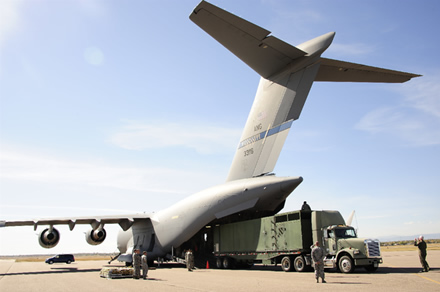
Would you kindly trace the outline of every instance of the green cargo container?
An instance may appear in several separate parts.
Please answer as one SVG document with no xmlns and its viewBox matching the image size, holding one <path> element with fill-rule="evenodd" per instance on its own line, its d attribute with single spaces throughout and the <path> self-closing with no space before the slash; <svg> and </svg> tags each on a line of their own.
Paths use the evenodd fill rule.
<svg viewBox="0 0 440 292">
<path fill-rule="evenodd" d="M 262 218 L 227 224 L 213 226 L 213 232 L 214 254 L 217 268 L 229 268 L 235 265 L 249 265 L 257 262 L 267 264 L 281 264 L 284 271 L 289 271 L 293 268 L 298 271 L 303 271 L 311 264 L 310 251 L 314 242 L 319 241 L 328 253 L 326 267 L 336 267 L 341 256 L 349 255 L 351 259 L 353 268 L 357 263 L 363 263 L 371 268 L 376 267 L 381 261 L 380 257 L 364 262 L 370 256 L 358 250 L 363 251 L 364 240 L 355 238 L 343 239 L 344 244 L 334 245 L 339 239 L 334 237 L 330 238 L 329 236 L 335 228 L 343 230 L 355 230 L 350 227 L 345 226 L 345 222 L 339 211 L 295 211 Z M 328 248 L 328 246 L 331 242 L 332 248 Z M 334 246 L 340 247 L 335 251 Z M 352 272 L 351 268 L 346 272 Z M 362 259 L 359 254 L 363 255 Z"/>
</svg>

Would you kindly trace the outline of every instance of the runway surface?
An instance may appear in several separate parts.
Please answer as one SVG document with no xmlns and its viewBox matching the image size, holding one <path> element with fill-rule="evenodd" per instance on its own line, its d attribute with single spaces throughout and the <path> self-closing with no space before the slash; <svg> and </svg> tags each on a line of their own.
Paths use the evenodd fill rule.
<svg viewBox="0 0 440 292">
<path fill-rule="evenodd" d="M 0 260 L 0 291 L 98 291 L 102 292 L 113 291 L 138 291 L 142 290 L 155 291 L 291 291 L 303 291 L 313 289 L 322 289 L 329 291 L 440 291 L 440 251 L 428 251 L 427 260 L 432 270 L 427 273 L 417 273 L 421 270 L 417 252 L 383 252 L 384 263 L 375 273 L 367 273 L 364 269 L 358 268 L 351 274 L 344 274 L 331 270 L 326 270 L 326 284 L 316 283 L 313 272 L 298 273 L 294 272 L 288 273 L 281 271 L 280 267 L 271 267 L 257 266 L 249 270 L 230 270 L 202 269 L 189 272 L 182 266 L 166 265 L 150 271 L 148 280 L 120 279 L 106 279 L 99 276 L 101 268 L 107 265 L 106 261 L 78 261 L 69 265 L 65 264 L 57 264 L 49 265 L 42 262 L 16 262 L 12 260 Z M 118 262 L 111 265 L 117 266 Z"/>
</svg>

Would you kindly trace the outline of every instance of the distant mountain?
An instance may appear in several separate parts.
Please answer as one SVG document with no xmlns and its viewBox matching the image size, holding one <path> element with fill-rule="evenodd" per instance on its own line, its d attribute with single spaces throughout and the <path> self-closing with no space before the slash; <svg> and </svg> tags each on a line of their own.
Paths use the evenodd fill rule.
<svg viewBox="0 0 440 292">
<path fill-rule="evenodd" d="M 415 235 L 406 235 L 402 236 L 394 235 L 378 237 L 381 242 L 395 241 L 414 240 L 414 238 L 417 238 L 421 235 L 419 234 Z M 425 239 L 440 239 L 440 233 L 435 233 L 431 234 L 421 234 L 423 235 Z"/>
</svg>

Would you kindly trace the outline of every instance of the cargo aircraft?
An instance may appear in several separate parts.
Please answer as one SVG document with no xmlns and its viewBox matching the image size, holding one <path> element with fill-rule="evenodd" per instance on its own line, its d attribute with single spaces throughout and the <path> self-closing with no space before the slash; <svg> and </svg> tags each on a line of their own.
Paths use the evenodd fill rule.
<svg viewBox="0 0 440 292">
<path fill-rule="evenodd" d="M 105 225 L 118 223 L 121 228 L 117 241 L 117 245 L 120 252 L 119 260 L 130 262 L 133 248 L 138 248 L 149 253 L 149 259 L 170 258 L 182 251 L 186 243 L 207 226 L 221 222 L 231 222 L 272 215 L 280 211 L 289 195 L 302 181 L 303 177 L 277 177 L 272 173 L 293 121 L 299 118 L 313 81 L 342 82 L 368 82 L 401 83 L 419 75 L 324 58 L 320 56 L 332 43 L 335 33 L 331 32 L 315 38 L 299 45 L 293 46 L 271 35 L 269 31 L 202 0 L 189 16 L 191 20 L 255 71 L 261 76 L 256 96 L 242 134 L 225 183 L 207 189 L 192 195 L 166 209 L 150 214 L 132 214 L 124 216 L 99 216 L 68 218 L 39 219 L 24 221 L 0 221 L 0 227 L 21 226 L 33 226 L 35 231 L 39 225 L 47 227 L 39 233 L 38 239 L 41 246 L 45 248 L 52 248 L 60 241 L 60 234 L 55 225 L 67 224 L 72 231 L 77 224 L 88 224 L 92 227 L 86 234 L 86 240 L 89 244 L 97 245 L 103 242 L 106 237 Z"/>
</svg>

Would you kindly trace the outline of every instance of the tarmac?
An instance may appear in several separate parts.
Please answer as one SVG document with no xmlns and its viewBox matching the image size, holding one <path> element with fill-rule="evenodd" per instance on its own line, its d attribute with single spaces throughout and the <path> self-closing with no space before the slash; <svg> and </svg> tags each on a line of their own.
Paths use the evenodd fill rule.
<svg viewBox="0 0 440 292">
<path fill-rule="evenodd" d="M 0 260 L 0 291 L 98 291 L 102 292 L 115 291 L 138 291 L 143 290 L 156 291 L 300 291 L 320 289 L 326 291 L 440 291 L 440 250 L 428 251 L 427 261 L 432 269 L 426 273 L 418 273 L 421 269 L 417 251 L 387 252 L 382 252 L 384 262 L 376 272 L 370 273 L 361 268 L 357 268 L 354 273 L 345 274 L 332 270 L 326 270 L 326 283 L 316 283 L 313 272 L 284 272 L 279 267 L 257 265 L 247 270 L 196 269 L 192 272 L 187 271 L 182 265 L 170 264 L 164 264 L 160 267 L 149 271 L 149 276 L 147 280 L 126 278 L 120 279 L 109 279 L 100 277 L 100 271 L 102 267 L 109 266 L 106 261 L 78 261 L 71 264 L 57 264 L 49 265 L 42 262 L 16 262 L 12 260 Z M 118 266 L 121 264 L 113 262 L 110 266 Z"/>
</svg>

